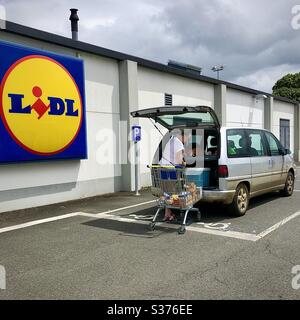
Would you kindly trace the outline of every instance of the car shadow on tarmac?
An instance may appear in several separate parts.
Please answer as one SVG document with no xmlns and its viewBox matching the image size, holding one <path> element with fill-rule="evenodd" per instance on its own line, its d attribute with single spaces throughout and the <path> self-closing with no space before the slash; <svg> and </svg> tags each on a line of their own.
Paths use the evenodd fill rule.
<svg viewBox="0 0 300 320">
<path fill-rule="evenodd" d="M 274 191 L 276 192 L 273 192 L 256 197 L 250 200 L 249 206 L 248 210 L 253 209 L 268 203 L 273 201 L 277 199 L 283 198 L 279 193 L 279 192 Z"/>
<path fill-rule="evenodd" d="M 201 212 L 203 222 L 216 222 L 220 220 L 233 219 L 239 219 L 242 217 L 235 216 L 231 214 L 228 207 L 223 205 L 217 204 L 201 204 L 197 206 Z M 248 210 L 248 214 L 252 209 L 258 209 L 262 206 L 281 197 L 278 192 L 274 192 L 266 194 L 250 199 Z"/>
</svg>

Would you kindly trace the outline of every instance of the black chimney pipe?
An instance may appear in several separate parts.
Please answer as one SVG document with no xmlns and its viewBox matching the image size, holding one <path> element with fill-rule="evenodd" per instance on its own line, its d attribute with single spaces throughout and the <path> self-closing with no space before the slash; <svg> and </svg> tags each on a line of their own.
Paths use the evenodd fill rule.
<svg viewBox="0 0 300 320">
<path fill-rule="evenodd" d="M 72 8 L 70 9 L 71 13 L 69 20 L 71 21 L 72 40 L 78 40 L 78 24 L 79 18 L 77 13 L 78 9 Z"/>
</svg>

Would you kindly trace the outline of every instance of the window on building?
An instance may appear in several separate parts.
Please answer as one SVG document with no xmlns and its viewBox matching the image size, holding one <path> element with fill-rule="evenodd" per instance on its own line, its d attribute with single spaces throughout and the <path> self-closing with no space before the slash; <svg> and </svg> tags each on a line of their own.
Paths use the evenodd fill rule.
<svg viewBox="0 0 300 320">
<path fill-rule="evenodd" d="M 284 148 L 289 149 L 290 149 L 290 120 L 282 119 L 280 119 L 280 141 Z"/>
<path fill-rule="evenodd" d="M 172 98 L 172 94 L 169 94 L 165 93 L 165 105 L 168 106 L 172 106 L 173 103 Z"/>
</svg>

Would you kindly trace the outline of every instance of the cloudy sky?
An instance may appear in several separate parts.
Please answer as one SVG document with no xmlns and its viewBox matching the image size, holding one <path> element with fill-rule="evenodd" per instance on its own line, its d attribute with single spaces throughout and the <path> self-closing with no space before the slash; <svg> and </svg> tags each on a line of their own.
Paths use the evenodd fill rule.
<svg viewBox="0 0 300 320">
<path fill-rule="evenodd" d="M 46 1 L 36 0 L 0 0 L 0 4 L 6 8 L 6 19 L 11 21 L 65 36 L 70 36 L 69 8 L 79 8 L 79 36 L 80 40 L 119 51 L 164 63 L 171 59 L 197 65 L 203 67 L 203 75 L 215 77 L 214 73 L 209 69 L 216 64 L 226 64 L 225 70 L 221 74 L 222 79 L 265 91 L 270 92 L 276 80 L 286 73 L 300 72 L 300 29 L 295 30 L 292 26 L 292 18 L 296 24 L 300 20 L 292 10 L 300 1 L 282 0 L 205 0 L 84 0 L 50 0 Z"/>
</svg>

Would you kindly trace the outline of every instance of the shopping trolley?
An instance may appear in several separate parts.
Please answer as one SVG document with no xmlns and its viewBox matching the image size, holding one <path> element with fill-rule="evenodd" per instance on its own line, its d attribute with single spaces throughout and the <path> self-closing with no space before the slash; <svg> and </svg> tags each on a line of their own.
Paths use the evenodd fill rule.
<svg viewBox="0 0 300 320">
<path fill-rule="evenodd" d="M 200 200 L 202 195 L 202 189 L 197 187 L 195 183 L 190 181 L 186 175 L 185 167 L 181 166 L 171 166 L 151 165 L 153 166 L 148 166 L 151 170 L 152 187 L 151 188 L 152 194 L 158 198 L 157 202 L 158 208 L 149 227 L 150 230 L 154 230 L 157 218 L 162 211 L 167 208 L 180 210 L 180 214 L 182 221 L 181 225 L 178 231 L 179 234 L 184 234 L 186 230 L 186 222 L 189 212 L 196 212 L 198 222 L 201 218 L 201 214 L 199 209 L 194 207 L 194 204 Z"/>
</svg>

